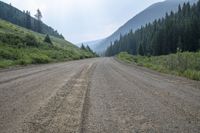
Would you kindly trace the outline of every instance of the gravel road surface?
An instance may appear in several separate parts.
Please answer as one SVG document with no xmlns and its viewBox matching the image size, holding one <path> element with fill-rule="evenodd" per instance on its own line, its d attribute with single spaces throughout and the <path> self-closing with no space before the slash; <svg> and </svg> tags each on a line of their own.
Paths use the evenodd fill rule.
<svg viewBox="0 0 200 133">
<path fill-rule="evenodd" d="M 169 133 L 173 132 L 182 133 L 200 133 L 200 82 L 189 80 L 182 78 L 163 74 L 143 68 L 132 65 L 127 65 L 119 62 L 112 58 L 96 58 L 92 59 L 62 63 L 42 65 L 6 70 L 0 70 L 0 133 L 90 133 L 138 133 L 143 132 L 156 133 Z"/>
</svg>

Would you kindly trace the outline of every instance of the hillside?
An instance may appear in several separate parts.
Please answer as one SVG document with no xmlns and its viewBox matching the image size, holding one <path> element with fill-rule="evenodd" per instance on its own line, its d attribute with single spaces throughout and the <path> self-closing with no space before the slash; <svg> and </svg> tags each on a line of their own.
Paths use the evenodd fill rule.
<svg viewBox="0 0 200 133">
<path fill-rule="evenodd" d="M 165 55 L 173 53 L 177 53 L 175 52 L 179 51 L 183 52 L 184 51 L 197 52 L 200 48 L 200 2 L 199 0 L 197 4 L 190 5 L 189 3 L 184 3 L 182 7 L 180 5 L 178 8 L 178 12 L 174 13 L 175 12 L 172 12 L 162 19 L 156 20 L 152 23 L 145 26 L 139 29 L 135 32 L 131 32 L 131 31 L 126 35 L 121 37 L 120 40 L 116 41 L 109 47 L 108 48 L 106 52 L 106 55 L 111 56 L 118 54 L 118 53 L 126 51 L 127 52 L 134 55 L 138 54 L 144 56 L 161 55 Z"/>
<path fill-rule="evenodd" d="M 96 48 L 94 48 L 95 51 L 99 53 L 101 53 L 105 51 L 106 49 L 110 44 L 110 42 L 114 42 L 114 41 L 119 39 L 120 37 L 120 35 L 124 35 L 128 33 L 131 29 L 133 32 L 142 26 L 147 25 L 145 24 L 153 22 L 156 18 L 157 19 L 164 17 L 167 12 L 176 11 L 178 10 L 178 5 L 181 4 L 181 5 L 188 0 L 165 0 L 167 1 L 161 2 L 154 4 L 143 11 L 135 16 L 122 26 L 115 32 L 110 36 L 106 38 L 102 41 L 100 43 L 96 44 Z M 198 0 L 189 0 L 192 3 L 194 3 Z"/>
<path fill-rule="evenodd" d="M 10 23 L 6 21 L 0 19 L 0 67 L 6 67 L 18 65 L 34 64 L 43 63 L 54 62 L 61 61 L 74 60 L 92 57 L 95 56 L 91 52 L 84 50 L 82 50 L 77 47 L 71 43 L 63 39 L 58 38 L 51 36 L 50 37 L 52 44 L 47 43 L 43 41 L 46 35 L 35 32 L 34 32 Z"/>
<path fill-rule="evenodd" d="M 23 12 L 16 8 L 11 5 L 5 3 L 1 1 L 0 2 L 0 19 L 1 19 L 5 20 L 22 27 L 27 28 L 34 31 L 37 31 L 37 28 L 38 20 L 30 16 L 30 12 L 26 11 L 27 12 L 23 11 Z M 39 33 L 47 34 L 60 38 L 64 38 L 64 37 L 51 27 L 43 23 L 41 23 L 41 32 Z"/>
</svg>

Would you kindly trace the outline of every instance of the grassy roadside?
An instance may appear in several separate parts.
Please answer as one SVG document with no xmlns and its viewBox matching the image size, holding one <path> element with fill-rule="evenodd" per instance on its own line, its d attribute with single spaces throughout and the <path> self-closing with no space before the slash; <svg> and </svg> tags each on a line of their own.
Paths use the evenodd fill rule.
<svg viewBox="0 0 200 133">
<path fill-rule="evenodd" d="M 45 35 L 34 32 L 18 26 L 12 24 L 8 22 L 4 21 L 0 19 L 0 68 L 6 68 L 12 66 L 20 65 L 37 64 L 53 62 L 64 61 L 75 60 L 94 57 L 95 55 L 92 53 L 88 51 L 80 49 L 71 43 L 63 39 L 60 39 L 52 36 L 50 37 L 52 42 L 52 44 L 51 44 L 44 42 Z"/>
<path fill-rule="evenodd" d="M 181 76 L 194 80 L 200 81 L 200 52 L 194 53 L 190 52 L 186 52 L 180 53 L 161 56 L 146 57 L 140 56 L 134 56 L 129 54 L 125 52 L 123 52 L 117 55 L 117 57 L 118 59 L 123 61 L 127 63 L 135 63 L 140 66 L 142 66 L 155 70 L 159 72 Z"/>
</svg>

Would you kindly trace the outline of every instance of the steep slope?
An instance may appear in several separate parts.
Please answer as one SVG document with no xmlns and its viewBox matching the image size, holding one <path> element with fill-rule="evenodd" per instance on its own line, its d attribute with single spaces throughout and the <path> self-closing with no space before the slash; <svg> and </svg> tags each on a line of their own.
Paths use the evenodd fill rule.
<svg viewBox="0 0 200 133">
<path fill-rule="evenodd" d="M 78 47 L 67 41 L 63 39 L 51 36 L 50 37 L 52 44 L 47 43 L 43 41 L 45 37 L 45 35 L 44 34 L 40 34 L 13 24 L 6 21 L 0 19 L 0 68 L 2 67 L 6 67 L 18 65 L 34 64 L 43 63 L 62 61 L 81 59 L 85 58 L 89 58 L 94 56 L 94 54 L 88 51 L 79 49 Z"/>
<path fill-rule="evenodd" d="M 10 5 L 5 3 L 1 1 L 0 2 L 0 19 L 2 19 L 10 22 L 17 25 L 30 29 L 34 31 L 37 31 L 37 26 L 38 20 L 37 20 L 29 15 L 28 17 L 24 10 L 24 12 L 23 12 L 18 9 L 14 7 L 10 4 Z M 64 37 L 51 27 L 43 23 L 41 25 L 41 33 L 48 34 L 59 38 L 63 38 Z M 29 25 L 26 24 L 29 23 Z M 28 20 L 29 17 L 29 22 Z"/>
<path fill-rule="evenodd" d="M 189 2 L 193 3 L 198 1 L 196 0 L 167 0 L 163 2 L 161 2 L 154 4 L 143 11 L 131 19 L 126 23 L 110 36 L 105 39 L 99 43 L 98 43 L 94 49 L 97 53 L 101 53 L 105 51 L 106 49 L 110 44 L 110 42 L 114 42 L 114 41 L 119 39 L 121 34 L 122 35 L 123 35 L 127 33 L 131 30 L 135 31 L 136 30 L 142 26 L 146 25 L 145 24 L 153 22 L 156 18 L 157 19 L 164 17 L 167 12 L 170 13 L 168 12 L 174 11 L 174 12 L 178 10 L 178 5 L 181 4 L 181 5 L 185 2 L 191 1 Z"/>
</svg>

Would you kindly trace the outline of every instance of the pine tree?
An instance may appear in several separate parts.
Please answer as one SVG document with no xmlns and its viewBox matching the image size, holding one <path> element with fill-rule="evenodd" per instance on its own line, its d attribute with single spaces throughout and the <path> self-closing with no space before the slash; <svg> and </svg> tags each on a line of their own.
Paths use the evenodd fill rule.
<svg viewBox="0 0 200 133">
<path fill-rule="evenodd" d="M 87 50 L 86 49 L 83 43 L 81 46 L 82 51 L 83 50 Z"/>
<path fill-rule="evenodd" d="M 180 36 L 179 35 L 177 46 L 177 48 L 181 50 L 181 52 L 183 48 L 182 44 L 182 40 Z"/>
<path fill-rule="evenodd" d="M 48 34 L 47 34 L 44 40 L 44 42 L 51 44 L 52 44 L 52 42 Z"/>
<path fill-rule="evenodd" d="M 144 49 L 142 44 L 140 44 L 138 49 L 138 53 L 139 55 L 144 56 Z"/>
<path fill-rule="evenodd" d="M 26 13 L 26 20 L 25 18 L 26 24 L 26 28 L 31 29 L 31 19 L 30 12 L 28 11 L 26 11 L 25 15 Z"/>
<path fill-rule="evenodd" d="M 182 11 L 181 6 L 179 3 L 178 9 L 178 13 L 181 13 L 181 9 Z"/>
<path fill-rule="evenodd" d="M 40 10 L 38 9 L 36 14 L 35 15 L 35 16 L 37 20 L 37 32 L 42 33 L 42 25 L 41 27 L 42 23 L 41 18 L 42 18 L 42 14 Z"/>
<path fill-rule="evenodd" d="M 87 44 L 86 48 L 88 51 L 93 53 L 93 52 L 89 46 Z"/>
<path fill-rule="evenodd" d="M 198 46 L 198 50 L 200 50 L 200 38 L 199 40 L 198 43 L 199 41 Z"/>
</svg>

